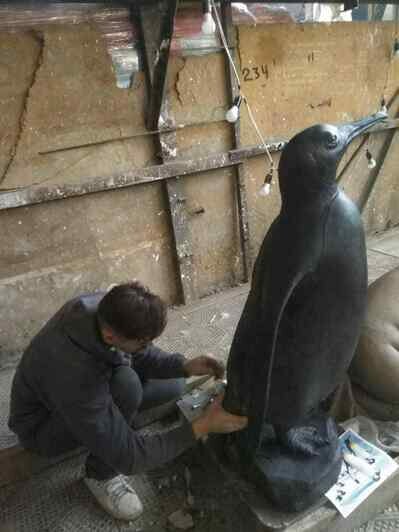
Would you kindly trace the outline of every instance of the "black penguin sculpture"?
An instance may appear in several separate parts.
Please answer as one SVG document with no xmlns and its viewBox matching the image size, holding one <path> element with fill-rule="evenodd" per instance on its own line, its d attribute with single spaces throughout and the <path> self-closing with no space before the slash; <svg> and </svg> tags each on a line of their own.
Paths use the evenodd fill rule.
<svg viewBox="0 0 399 532">
<path fill-rule="evenodd" d="M 284 510 L 299 511 L 312 504 L 336 482 L 342 463 L 335 424 L 328 415 L 325 403 L 342 380 L 354 354 L 365 312 L 367 288 L 367 265 L 364 233 L 358 209 L 336 185 L 337 167 L 348 145 L 355 137 L 386 117 L 382 112 L 359 121 L 340 125 L 316 125 L 301 132 L 291 139 L 284 149 L 279 164 L 279 179 L 282 202 L 281 211 L 266 235 L 255 263 L 250 292 L 234 336 L 227 367 L 227 387 L 224 402 L 225 410 L 250 417 L 246 430 L 229 437 L 228 450 L 262 486 L 271 500 Z"/>
</svg>

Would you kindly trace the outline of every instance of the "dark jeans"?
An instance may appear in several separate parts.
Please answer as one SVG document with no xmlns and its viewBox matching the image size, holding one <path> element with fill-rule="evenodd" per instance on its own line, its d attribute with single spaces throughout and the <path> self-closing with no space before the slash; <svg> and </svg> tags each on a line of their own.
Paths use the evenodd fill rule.
<svg viewBox="0 0 399 532">
<path fill-rule="evenodd" d="M 114 371 L 110 383 L 111 394 L 115 403 L 118 407 L 126 420 L 130 425 L 138 412 L 167 402 L 181 396 L 184 390 L 184 379 L 149 380 L 142 383 L 137 373 L 128 366 L 119 366 Z M 47 457 L 53 457 L 75 449 L 81 445 L 70 432 L 61 417 L 52 414 L 47 421 L 41 425 L 35 436 L 35 445 L 33 450 Z M 86 461 L 86 475 L 97 480 L 104 480 L 114 477 L 119 473 L 90 453 Z"/>
</svg>

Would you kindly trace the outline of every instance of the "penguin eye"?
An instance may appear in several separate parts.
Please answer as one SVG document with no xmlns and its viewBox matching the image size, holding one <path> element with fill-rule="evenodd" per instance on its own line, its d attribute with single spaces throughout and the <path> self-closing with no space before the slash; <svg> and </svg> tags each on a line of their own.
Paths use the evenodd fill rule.
<svg viewBox="0 0 399 532">
<path fill-rule="evenodd" d="M 326 144 L 329 149 L 334 149 L 338 144 L 338 138 L 336 134 L 331 133 L 327 133 L 326 138 Z"/>
</svg>

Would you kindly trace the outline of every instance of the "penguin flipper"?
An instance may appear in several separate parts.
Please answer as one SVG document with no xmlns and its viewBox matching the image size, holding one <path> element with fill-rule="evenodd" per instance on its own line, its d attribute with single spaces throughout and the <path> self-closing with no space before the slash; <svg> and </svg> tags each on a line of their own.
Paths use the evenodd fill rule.
<svg viewBox="0 0 399 532">
<path fill-rule="evenodd" d="M 310 270 L 305 267 L 297 267 L 292 271 L 287 270 L 283 276 L 281 271 L 274 278 L 280 280 L 269 285 L 262 295 L 262 307 L 266 310 L 265 321 L 266 327 L 264 332 L 271 340 L 271 346 L 264 367 L 259 369 L 256 377 L 253 381 L 252 408 L 252 422 L 248 428 L 248 439 L 253 447 L 257 448 L 259 446 L 264 422 L 266 418 L 270 399 L 270 392 L 273 370 L 274 359 L 279 331 L 279 326 L 287 304 L 295 290 Z M 259 335 L 257 343 L 261 344 L 263 335 Z"/>
</svg>

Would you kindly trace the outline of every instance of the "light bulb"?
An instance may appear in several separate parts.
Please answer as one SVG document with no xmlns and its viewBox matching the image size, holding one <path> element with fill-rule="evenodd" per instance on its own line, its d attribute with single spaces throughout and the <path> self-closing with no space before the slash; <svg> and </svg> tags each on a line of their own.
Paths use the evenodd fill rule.
<svg viewBox="0 0 399 532">
<path fill-rule="evenodd" d="M 216 29 L 216 25 L 213 18 L 212 14 L 209 12 L 204 13 L 203 21 L 201 26 L 201 30 L 203 34 L 208 35 L 214 34 Z"/>
<path fill-rule="evenodd" d="M 227 111 L 225 117 L 227 121 L 231 123 L 235 123 L 238 120 L 239 116 L 239 109 L 238 105 L 235 104 Z"/>
<path fill-rule="evenodd" d="M 388 115 L 388 109 L 386 103 L 385 96 L 383 96 L 381 100 L 380 109 L 380 111 L 379 112 L 384 114 L 387 115 Z"/>
<path fill-rule="evenodd" d="M 235 97 L 232 107 L 226 112 L 225 117 L 227 121 L 231 123 L 235 123 L 238 120 L 239 116 L 239 111 L 243 98 L 241 94 L 239 94 L 239 95 Z"/>
<path fill-rule="evenodd" d="M 376 167 L 376 162 L 371 153 L 368 148 L 366 151 L 366 156 L 368 163 L 367 165 L 369 169 L 372 169 Z"/>
<path fill-rule="evenodd" d="M 265 197 L 269 195 L 271 191 L 271 184 L 267 182 L 265 182 L 262 186 L 259 191 L 259 195 L 263 197 Z"/>
</svg>

